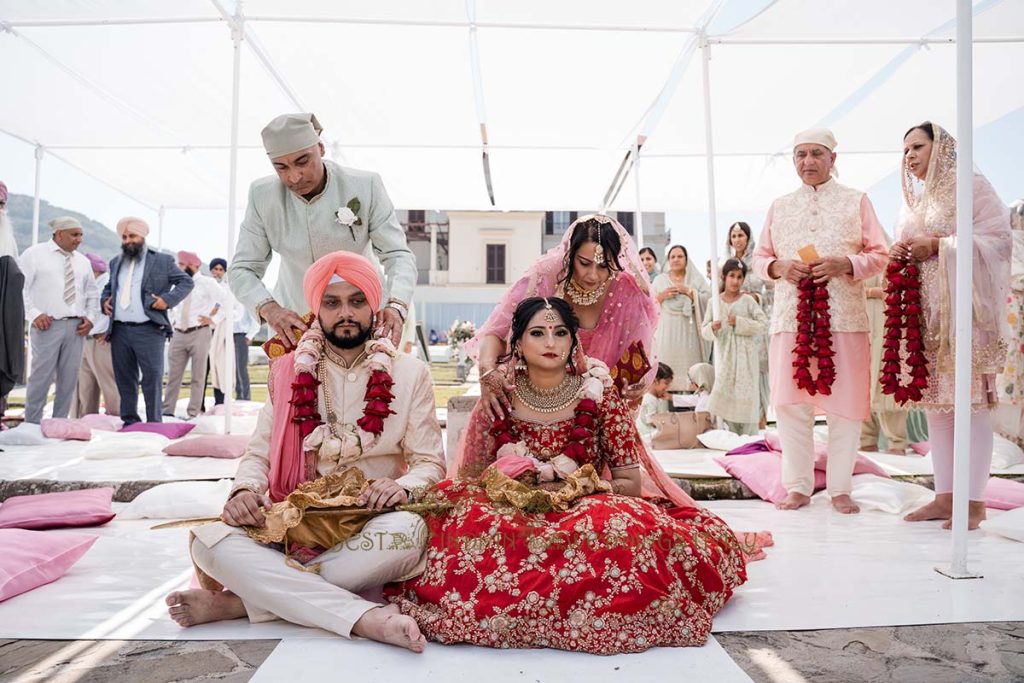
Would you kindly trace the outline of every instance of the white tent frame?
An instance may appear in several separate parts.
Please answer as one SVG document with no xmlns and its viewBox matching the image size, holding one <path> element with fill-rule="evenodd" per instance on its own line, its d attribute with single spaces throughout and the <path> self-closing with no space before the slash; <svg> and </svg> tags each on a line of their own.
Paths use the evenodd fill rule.
<svg viewBox="0 0 1024 683">
<path fill-rule="evenodd" d="M 237 151 L 254 147 L 238 145 L 238 131 L 241 47 L 245 43 L 282 91 L 299 110 L 305 110 L 299 97 L 257 42 L 247 39 L 246 24 L 256 22 L 447 27 L 466 28 L 469 34 L 471 67 L 482 141 L 479 147 L 487 151 L 486 118 L 476 40 L 477 28 L 694 34 L 691 47 L 701 49 L 706 151 L 702 154 L 648 154 L 649 158 L 704 156 L 706 161 L 710 248 L 713 264 L 718 262 L 713 134 L 711 116 L 710 58 L 712 45 L 905 45 L 956 44 L 957 53 L 957 134 L 959 149 L 957 164 L 957 239 L 963 244 L 973 244 L 972 223 L 973 124 L 972 107 L 972 43 L 1023 43 L 1024 36 L 973 38 L 972 0 L 956 0 L 956 37 L 816 38 L 789 37 L 756 39 L 707 34 L 707 28 L 723 2 L 715 2 L 699 26 L 615 25 L 476 21 L 474 0 L 468 0 L 466 21 L 445 21 L 244 15 L 243 0 L 237 0 L 235 14 L 227 12 L 220 0 L 210 0 L 221 17 L 164 17 L 0 22 L 0 29 L 28 41 L 43 56 L 105 98 L 139 117 L 143 116 L 18 33 L 16 28 L 206 23 L 224 22 L 229 27 L 233 48 L 231 145 L 194 147 L 198 149 L 230 149 L 228 221 L 228 252 L 235 251 Z M 938 570 L 954 579 L 978 576 L 967 569 L 967 524 L 970 434 L 971 323 L 969 306 L 972 300 L 971 249 L 958 249 L 956 330 L 959 341 L 955 362 L 955 453 L 953 530 L 950 568 Z M 685 48 L 665 87 L 643 121 L 643 131 L 632 147 L 636 222 L 641 228 L 637 242 L 642 246 L 642 209 L 640 202 L 639 160 L 642 143 L 656 128 L 661 115 L 691 56 Z M 60 157 L 54 150 L 108 148 L 73 145 L 51 147 L 15 136 L 35 148 L 35 177 L 32 244 L 38 243 L 39 209 L 43 157 L 48 153 L 159 214 L 158 240 L 162 240 L 163 218 L 167 209 L 224 208 L 218 207 L 165 206 L 154 207 Z M 225 394 L 225 432 L 230 432 L 234 381 L 232 335 L 227 335 L 227 390 Z M 450 145 L 372 145 L 400 149 L 458 148 Z M 514 149 L 582 149 L 546 146 L 505 146 Z M 161 149 L 153 146 L 123 146 L 116 149 Z M 712 268 L 714 288 L 718 287 L 718 269 Z M 742 153 L 717 157 L 759 155 L 765 153 Z M 170 149 L 186 149 L 190 147 L 166 146 Z M 232 313 L 230 304 L 227 311 L 229 323 Z M 766 6 L 761 13 L 770 9 L 774 2 Z M 335 145 L 341 148 L 361 145 Z"/>
</svg>

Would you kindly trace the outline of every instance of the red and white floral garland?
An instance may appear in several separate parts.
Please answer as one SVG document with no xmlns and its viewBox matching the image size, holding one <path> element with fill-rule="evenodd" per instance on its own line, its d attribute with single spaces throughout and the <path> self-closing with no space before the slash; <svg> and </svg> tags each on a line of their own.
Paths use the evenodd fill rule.
<svg viewBox="0 0 1024 683">
<path fill-rule="evenodd" d="M 797 320 L 798 328 L 793 354 L 794 379 L 799 389 L 804 389 L 812 396 L 816 394 L 830 395 L 836 374 L 833 357 L 829 297 L 827 284 L 815 284 L 813 278 L 802 278 L 798 286 Z M 818 377 L 811 375 L 810 361 L 812 357 L 817 359 Z"/>
<path fill-rule="evenodd" d="M 338 466 L 350 463 L 374 446 L 383 430 L 385 418 L 394 413 L 389 407 L 395 397 L 391 392 L 394 382 L 391 376 L 393 360 L 397 352 L 388 338 L 376 339 L 366 343 L 367 362 L 370 372 L 364 396 L 366 403 L 362 416 L 354 424 L 325 424 L 318 412 L 318 389 L 320 381 L 316 374 L 323 352 L 325 340 L 318 321 L 314 321 L 301 338 L 294 355 L 295 377 L 293 382 L 291 403 L 294 409 L 293 422 L 299 424 L 305 451 L 317 451 L 319 456 L 337 460 Z"/>
<path fill-rule="evenodd" d="M 515 435 L 511 418 L 498 418 L 492 424 L 489 431 L 494 440 L 495 460 L 509 462 L 525 459 L 531 460 L 541 476 L 541 481 L 566 477 L 584 464 L 592 462 L 597 451 L 595 444 L 599 407 L 606 387 L 611 386 L 612 380 L 607 366 L 599 360 L 587 358 L 588 369 L 577 395 L 580 399 L 575 409 L 573 425 L 569 435 L 569 440 L 561 454 L 546 462 L 541 461 L 530 453 L 525 443 Z"/>
<path fill-rule="evenodd" d="M 923 339 L 921 323 L 920 272 L 919 266 L 910 262 L 891 259 L 887 268 L 885 326 L 883 363 L 880 378 L 883 394 L 893 395 L 896 402 L 901 405 L 909 401 L 917 402 L 921 400 L 923 391 L 928 385 L 929 372 L 926 358 L 923 353 Z M 900 382 L 901 368 L 901 350 L 905 345 L 906 363 L 909 368 L 910 381 L 905 384 Z"/>
</svg>

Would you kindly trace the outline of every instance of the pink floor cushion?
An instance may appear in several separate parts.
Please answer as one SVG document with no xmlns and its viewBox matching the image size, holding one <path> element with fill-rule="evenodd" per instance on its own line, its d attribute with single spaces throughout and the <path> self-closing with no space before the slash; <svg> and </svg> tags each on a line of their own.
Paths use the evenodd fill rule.
<svg viewBox="0 0 1024 683">
<path fill-rule="evenodd" d="M 243 455 L 250 439 L 248 435 L 232 434 L 230 435 L 202 435 L 188 438 L 172 443 L 163 449 L 164 454 L 175 456 L 210 457 L 221 458 L 237 458 Z"/>
<path fill-rule="evenodd" d="M 124 423 L 118 416 L 105 414 L 88 414 L 79 418 L 79 422 L 85 424 L 92 429 L 103 431 L 118 431 L 123 427 Z"/>
<path fill-rule="evenodd" d="M 930 442 L 926 441 L 925 442 L 911 443 L 910 446 L 911 450 L 918 455 L 923 456 L 927 455 L 930 451 Z"/>
<path fill-rule="evenodd" d="M 781 458 L 777 453 L 766 452 L 749 454 L 739 457 L 715 457 L 714 460 L 726 470 L 730 475 L 744 484 L 760 498 L 773 503 L 781 502 L 787 494 L 781 482 Z M 815 470 L 815 491 L 824 488 L 826 483 L 825 471 Z"/>
<path fill-rule="evenodd" d="M 81 527 L 102 525 L 114 518 L 115 514 L 112 510 L 111 503 L 114 489 L 110 487 L 98 488 L 30 495 L 16 496 L 6 499 L 0 506 L 0 529 L 15 528 L 37 530 L 70 527 Z"/>
<path fill-rule="evenodd" d="M 145 432 L 158 434 L 164 436 L 169 439 L 177 439 L 182 437 L 189 433 L 196 426 L 189 423 L 165 423 L 139 422 L 122 428 L 119 432 Z"/>
<path fill-rule="evenodd" d="M 986 507 L 1001 510 L 1009 510 L 1024 507 L 1024 483 L 999 477 L 991 477 L 988 481 L 985 491 L 985 499 Z"/>
<path fill-rule="evenodd" d="M 46 418 L 41 421 L 41 429 L 44 436 L 48 438 L 70 440 L 88 441 L 91 440 L 91 428 L 86 424 L 78 420 L 73 420 L 65 418 Z"/>
<path fill-rule="evenodd" d="M 854 467 L 853 474 L 873 474 L 885 478 L 891 477 L 881 466 L 865 456 L 858 454 Z M 815 460 L 815 471 L 825 471 L 827 464 L 827 444 L 814 440 Z M 777 432 L 766 432 L 765 437 L 765 442 L 771 449 L 782 453 L 781 441 Z"/>
<path fill-rule="evenodd" d="M 60 578 L 85 554 L 96 541 L 98 537 L 71 533 L 48 533 L 19 529 L 0 529 L 0 547 L 3 551 L 0 555 L 0 602 L 52 582 Z"/>
</svg>

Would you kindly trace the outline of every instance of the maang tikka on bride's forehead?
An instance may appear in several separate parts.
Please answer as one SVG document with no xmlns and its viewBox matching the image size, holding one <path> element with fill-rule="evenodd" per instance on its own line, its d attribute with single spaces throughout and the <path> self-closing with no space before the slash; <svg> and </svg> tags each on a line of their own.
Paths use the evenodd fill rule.
<svg viewBox="0 0 1024 683">
<path fill-rule="evenodd" d="M 544 305 L 545 310 L 544 321 L 549 324 L 554 325 L 559 322 L 559 318 L 546 296 L 544 299 L 545 307 Z"/>
</svg>

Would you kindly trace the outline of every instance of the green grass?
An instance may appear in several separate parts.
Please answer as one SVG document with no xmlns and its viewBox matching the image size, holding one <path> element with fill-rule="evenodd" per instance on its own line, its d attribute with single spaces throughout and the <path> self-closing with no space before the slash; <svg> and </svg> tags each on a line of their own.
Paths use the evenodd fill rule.
<svg viewBox="0 0 1024 683">
<path fill-rule="evenodd" d="M 460 396 L 467 392 L 470 386 L 456 381 L 456 367 L 454 363 L 438 363 L 431 366 L 432 380 L 434 384 L 435 404 L 438 408 L 446 408 L 448 401 L 451 397 Z M 257 402 L 264 402 L 267 397 L 267 377 L 269 369 L 267 365 L 250 365 L 249 370 L 251 389 L 251 400 Z M 179 393 L 179 399 L 188 398 L 190 394 L 191 372 L 186 370 Z M 208 407 L 213 405 L 213 386 L 207 388 L 206 394 Z M 21 399 L 14 399 L 9 402 L 10 407 L 15 407 L 23 405 Z M 47 400 L 53 400 L 52 394 Z"/>
</svg>

